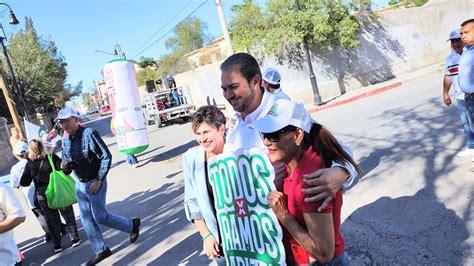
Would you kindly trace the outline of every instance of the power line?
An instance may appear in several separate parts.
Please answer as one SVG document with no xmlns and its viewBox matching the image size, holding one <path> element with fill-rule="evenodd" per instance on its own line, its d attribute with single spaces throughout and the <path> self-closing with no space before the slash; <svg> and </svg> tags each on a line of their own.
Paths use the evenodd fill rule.
<svg viewBox="0 0 474 266">
<path fill-rule="evenodd" d="M 157 43 L 159 41 L 162 39 L 176 27 L 177 26 L 175 26 L 168 31 L 155 41 L 152 43 L 147 47 L 134 56 L 132 59 L 134 59 L 141 54 Z M 203 2 L 195 9 L 183 19 L 178 23 L 178 24 L 182 22 L 188 18 L 192 15 L 206 3 L 207 3 L 207 0 L 206 0 Z"/>
<path fill-rule="evenodd" d="M 193 0 L 190 0 L 182 9 L 171 18 L 159 29 L 147 40 L 139 47 L 135 50 L 139 50 L 142 48 L 150 41 L 162 30 L 173 20 L 181 14 L 188 6 L 192 1 Z"/>
</svg>

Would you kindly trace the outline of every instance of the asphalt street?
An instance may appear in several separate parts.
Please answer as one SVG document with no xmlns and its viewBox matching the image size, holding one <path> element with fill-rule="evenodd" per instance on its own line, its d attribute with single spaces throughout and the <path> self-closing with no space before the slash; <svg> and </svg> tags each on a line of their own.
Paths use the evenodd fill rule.
<svg viewBox="0 0 474 266">
<path fill-rule="evenodd" d="M 404 83 L 399 88 L 337 107 L 314 113 L 313 117 L 328 127 L 344 142 L 353 148 L 355 158 L 365 170 L 358 183 L 344 195 L 342 228 L 346 241 L 346 249 L 353 265 L 474 265 L 474 229 L 473 214 L 474 174 L 467 169 L 471 166 L 471 158 L 455 157 L 456 153 L 464 148 L 465 143 L 456 108 L 443 106 L 441 95 L 442 72 L 436 72 Z M 103 228 L 106 240 L 113 253 L 103 264 L 204 265 L 212 262 L 202 252 L 202 243 L 192 224 L 187 223 L 183 208 L 184 185 L 181 155 L 188 149 L 197 145 L 193 138 L 189 123 L 178 123 L 158 129 L 153 125 L 148 128 L 150 147 L 138 156 L 141 167 L 134 169 L 125 164 L 126 156 L 118 152 L 115 141 L 109 130 L 110 117 L 101 117 L 87 124 L 100 131 L 113 155 L 113 164 L 108 177 L 109 187 L 107 200 L 109 212 L 142 219 L 141 235 L 136 244 L 129 244 L 128 234 L 107 228 Z M 25 265 L 75 265 L 87 262 L 94 254 L 84 233 L 78 216 L 78 222 L 83 243 L 75 248 L 68 248 L 61 253 L 54 255 L 50 243 L 43 243 L 41 229 L 32 213 L 28 213 L 27 221 L 15 230 L 15 237 L 26 258 Z M 71 242 L 65 237 L 62 245 L 69 247 Z M 76 217 L 80 213 L 75 205 Z"/>
</svg>

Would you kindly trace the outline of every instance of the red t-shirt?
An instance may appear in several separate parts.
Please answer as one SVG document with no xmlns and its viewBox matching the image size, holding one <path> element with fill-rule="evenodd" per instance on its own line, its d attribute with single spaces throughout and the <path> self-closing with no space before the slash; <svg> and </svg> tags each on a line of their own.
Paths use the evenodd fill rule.
<svg viewBox="0 0 474 266">
<path fill-rule="evenodd" d="M 301 189 L 310 187 L 303 182 L 303 175 L 314 172 L 324 167 L 322 158 L 310 147 L 299 162 L 291 177 L 289 173 L 291 169 L 287 168 L 287 176 L 284 180 L 283 192 L 286 198 L 289 212 L 306 229 L 306 225 L 303 217 L 303 213 L 308 213 L 317 212 L 318 207 L 322 204 L 323 201 L 308 203 L 303 200 L 308 196 L 301 192 Z M 341 209 L 343 201 L 342 196 L 342 188 L 336 194 L 328 205 L 322 212 L 325 213 L 332 213 L 333 217 L 334 232 L 335 238 L 335 244 L 334 257 L 338 256 L 344 251 L 345 247 L 344 239 L 340 231 L 340 221 Z M 310 255 L 291 235 L 285 228 L 284 233 L 284 241 L 287 254 L 291 251 L 294 258 L 294 262 L 298 264 L 308 264 Z"/>
</svg>

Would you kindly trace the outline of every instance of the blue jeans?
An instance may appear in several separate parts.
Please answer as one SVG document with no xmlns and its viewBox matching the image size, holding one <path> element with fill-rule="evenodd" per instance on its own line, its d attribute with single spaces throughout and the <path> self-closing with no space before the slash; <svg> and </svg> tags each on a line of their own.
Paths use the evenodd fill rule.
<svg viewBox="0 0 474 266">
<path fill-rule="evenodd" d="M 107 246 L 103 238 L 99 225 L 100 224 L 125 232 L 130 233 L 132 230 L 132 220 L 128 218 L 112 214 L 107 211 L 105 202 L 107 189 L 107 180 L 102 181 L 101 185 L 97 193 L 93 195 L 89 194 L 88 189 L 92 180 L 84 183 L 76 180 L 76 189 L 77 199 L 80 211 L 81 221 L 85 232 L 91 242 L 93 250 L 97 255 L 107 249 Z"/>
<path fill-rule="evenodd" d="M 135 156 L 131 154 L 132 155 L 127 155 L 127 163 L 131 165 L 138 164 L 138 160 Z"/>
<path fill-rule="evenodd" d="M 457 106 L 459 110 L 461 122 L 464 130 L 464 132 L 467 138 L 467 147 L 470 149 L 474 149 L 474 129 L 473 131 L 474 126 L 472 124 L 473 118 L 472 113 L 470 113 L 468 107 L 467 109 L 466 101 L 462 100 L 456 99 L 457 103 Z"/>
<path fill-rule="evenodd" d="M 346 252 L 345 251 L 339 255 L 338 256 L 333 258 L 332 260 L 327 263 L 323 264 L 319 263 L 313 263 L 310 265 L 315 266 L 324 266 L 322 265 L 329 266 L 348 266 L 349 264 L 349 258 Z"/>
</svg>

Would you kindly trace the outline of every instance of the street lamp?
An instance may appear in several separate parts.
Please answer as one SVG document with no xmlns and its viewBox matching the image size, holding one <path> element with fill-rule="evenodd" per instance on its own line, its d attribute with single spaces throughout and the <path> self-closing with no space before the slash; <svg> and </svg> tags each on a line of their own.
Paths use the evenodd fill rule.
<svg viewBox="0 0 474 266">
<path fill-rule="evenodd" d="M 317 84 L 315 75 L 314 74 L 311 61 L 310 55 L 305 36 L 303 42 L 303 47 L 305 51 L 309 69 L 312 88 L 314 97 L 314 105 L 318 105 L 322 104 L 322 101 Z M 296 12 L 299 12 L 300 8 L 299 4 L 299 0 L 295 0 L 296 2 Z"/>
<path fill-rule="evenodd" d="M 6 40 L 6 35 L 2 24 L 0 22 L 0 26 L 2 30 L 4 36 L 0 36 L 0 40 L 7 63 L 8 66 L 11 73 L 14 87 L 19 96 L 23 106 L 25 114 L 26 119 L 29 120 L 28 113 L 27 105 L 26 104 L 23 93 L 19 86 L 14 72 L 11 63 L 6 47 L 4 43 L 4 40 Z M 16 17 L 11 8 L 8 4 L 4 3 L 0 3 L 0 5 L 4 5 L 8 7 L 9 9 L 9 15 L 10 19 L 9 24 L 15 25 L 19 24 L 19 22 Z"/>
<path fill-rule="evenodd" d="M 100 50 L 95 50 L 95 53 L 102 53 L 110 55 L 117 56 L 121 59 L 126 59 L 125 54 L 126 53 L 123 53 L 120 45 L 119 44 L 115 44 L 114 49 L 114 53 L 111 53 Z"/>
</svg>

